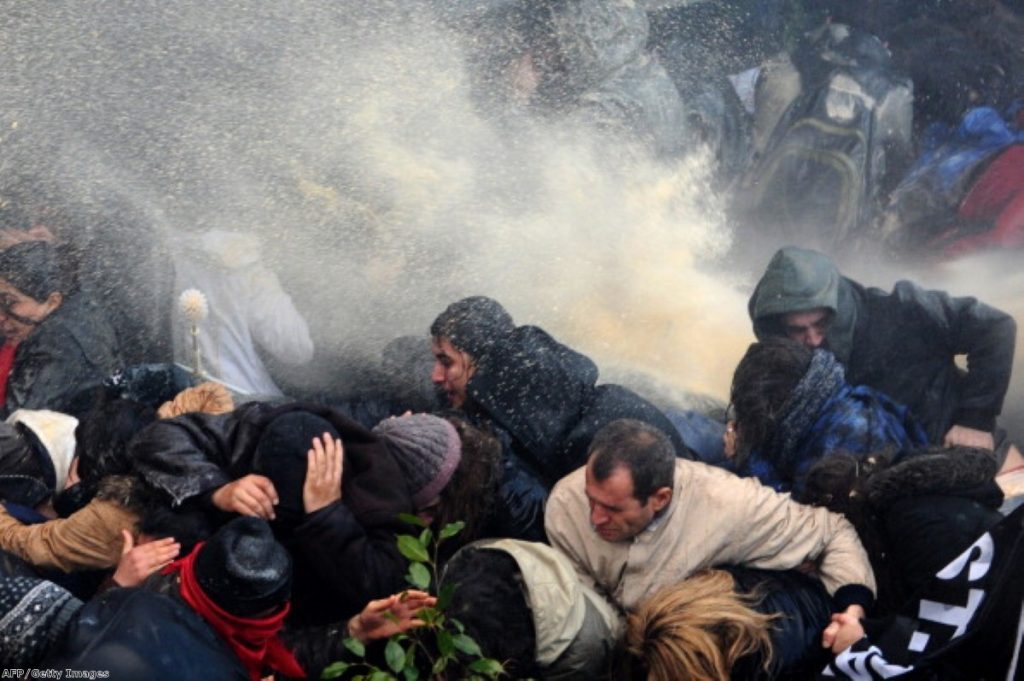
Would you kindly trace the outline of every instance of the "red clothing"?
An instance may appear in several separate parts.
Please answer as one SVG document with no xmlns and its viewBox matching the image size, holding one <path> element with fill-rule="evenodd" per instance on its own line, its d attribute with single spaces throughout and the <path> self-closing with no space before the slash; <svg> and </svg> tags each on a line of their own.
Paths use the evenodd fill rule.
<svg viewBox="0 0 1024 681">
<path fill-rule="evenodd" d="M 961 255 L 986 247 L 1019 247 L 1024 245 L 1024 145 L 1013 145 L 1002 152 L 989 165 L 973 185 L 961 203 L 958 212 L 958 218 L 969 223 L 986 223 L 992 225 L 990 229 L 958 239 L 944 248 L 947 257 Z"/>
<path fill-rule="evenodd" d="M 288 603 L 277 613 L 264 618 L 248 618 L 238 617 L 222 609 L 207 596 L 198 583 L 194 571 L 195 559 L 203 545 L 201 541 L 189 555 L 172 563 L 163 570 L 163 574 L 179 573 L 180 591 L 182 597 L 227 643 L 248 670 L 252 681 L 260 681 L 265 665 L 292 678 L 306 678 L 306 674 L 292 654 L 285 647 L 277 635 L 290 608 Z"/>
<path fill-rule="evenodd" d="M 0 406 L 6 404 L 7 383 L 14 361 L 15 353 L 19 344 L 15 343 L 5 342 L 0 348 Z"/>
</svg>

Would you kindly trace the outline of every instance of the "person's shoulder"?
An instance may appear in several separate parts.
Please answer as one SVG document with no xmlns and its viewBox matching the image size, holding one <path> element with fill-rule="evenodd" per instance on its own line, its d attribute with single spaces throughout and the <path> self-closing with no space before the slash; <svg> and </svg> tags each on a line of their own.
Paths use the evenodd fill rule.
<svg viewBox="0 0 1024 681">
<path fill-rule="evenodd" d="M 555 506 L 570 504 L 585 497 L 585 466 L 582 466 L 565 476 L 556 483 L 550 492 L 547 504 L 549 509 Z"/>
</svg>

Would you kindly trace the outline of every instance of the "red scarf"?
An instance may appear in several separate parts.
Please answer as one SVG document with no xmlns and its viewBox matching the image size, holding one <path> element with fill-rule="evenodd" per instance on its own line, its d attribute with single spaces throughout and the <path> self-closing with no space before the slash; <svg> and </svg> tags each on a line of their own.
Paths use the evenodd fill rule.
<svg viewBox="0 0 1024 681">
<path fill-rule="evenodd" d="M 6 404 L 6 396 L 8 379 L 13 366 L 15 353 L 19 343 L 4 342 L 0 349 L 0 405 Z"/>
<path fill-rule="evenodd" d="M 293 678 L 306 678 L 306 674 L 292 654 L 277 636 L 290 609 L 290 604 L 286 603 L 279 613 L 263 618 L 246 618 L 234 616 L 214 603 L 201 588 L 194 573 L 194 561 L 203 544 L 201 541 L 189 555 L 172 563 L 162 571 L 164 575 L 178 572 L 180 580 L 180 593 L 183 598 L 227 643 L 248 670 L 251 681 L 257 681 L 261 678 L 264 667 L 269 667 Z"/>
</svg>

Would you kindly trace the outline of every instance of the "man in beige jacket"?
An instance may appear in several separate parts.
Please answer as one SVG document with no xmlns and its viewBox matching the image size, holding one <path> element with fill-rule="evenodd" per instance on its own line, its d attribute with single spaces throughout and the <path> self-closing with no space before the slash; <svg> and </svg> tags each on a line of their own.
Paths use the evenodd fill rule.
<svg viewBox="0 0 1024 681">
<path fill-rule="evenodd" d="M 685 579 L 699 570 L 721 564 L 783 570 L 813 563 L 824 586 L 833 597 L 837 613 L 823 635 L 822 644 L 838 652 L 864 635 L 859 621 L 872 600 L 875 584 L 868 558 L 852 526 L 845 519 L 822 508 L 803 506 L 751 479 L 739 478 L 724 470 L 677 458 L 669 441 L 661 432 L 635 420 L 619 419 L 602 428 L 591 443 L 587 464 L 559 481 L 549 497 L 544 523 L 551 544 L 566 554 L 582 578 L 628 612 L 662 588 Z"/>
</svg>

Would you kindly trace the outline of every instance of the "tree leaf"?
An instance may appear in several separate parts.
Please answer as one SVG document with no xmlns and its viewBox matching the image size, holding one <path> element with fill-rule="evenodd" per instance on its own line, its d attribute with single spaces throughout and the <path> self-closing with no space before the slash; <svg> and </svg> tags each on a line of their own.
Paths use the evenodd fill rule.
<svg viewBox="0 0 1024 681">
<path fill-rule="evenodd" d="M 343 642 L 344 647 L 359 658 L 365 657 L 365 647 L 363 643 L 357 639 L 349 637 L 345 639 Z"/>
<path fill-rule="evenodd" d="M 483 674 L 491 678 L 495 678 L 504 673 L 504 669 L 501 663 L 496 660 L 488 658 L 483 658 L 473 662 L 469 666 L 470 670 Z"/>
<path fill-rule="evenodd" d="M 427 590 L 431 582 L 431 574 L 424 564 L 416 562 L 410 564 L 408 573 L 406 577 L 406 581 L 413 586 L 421 590 Z"/>
<path fill-rule="evenodd" d="M 417 538 L 410 535 L 399 535 L 397 539 L 398 548 L 402 555 L 408 559 L 416 562 L 425 563 L 429 562 L 429 556 L 425 547 L 421 544 Z"/>
<path fill-rule="evenodd" d="M 413 525 L 423 528 L 427 528 L 428 524 L 417 516 L 412 514 L 405 513 L 401 513 L 398 517 L 402 522 Z"/>
<path fill-rule="evenodd" d="M 439 610 L 443 610 L 447 609 L 451 602 L 455 591 L 455 585 L 449 583 L 442 586 L 439 592 L 437 603 L 435 607 Z"/>
<path fill-rule="evenodd" d="M 452 634 L 440 628 L 437 632 L 436 638 L 437 640 L 438 649 L 442 656 L 450 656 L 454 655 L 455 647 Z"/>
<path fill-rule="evenodd" d="M 393 640 L 389 640 L 384 648 L 385 659 L 389 668 L 393 671 L 397 673 L 401 671 L 405 665 L 405 651 L 397 641 Z"/>
<path fill-rule="evenodd" d="M 433 540 L 433 535 L 432 531 L 428 527 L 421 532 L 419 539 L 420 543 L 425 547 L 430 546 Z"/>
<path fill-rule="evenodd" d="M 345 662 L 335 662 L 324 668 L 321 675 L 321 679 L 332 679 L 337 678 L 343 675 L 351 665 Z"/>
<path fill-rule="evenodd" d="M 481 656 L 482 652 L 475 640 L 469 636 L 464 634 L 457 634 L 452 639 L 453 645 L 460 651 L 468 655 L 477 656 Z"/>
<path fill-rule="evenodd" d="M 455 536 L 465 527 L 465 523 L 461 521 L 456 521 L 458 522 L 449 523 L 441 530 L 439 538 L 441 540 Z"/>
<path fill-rule="evenodd" d="M 369 677 L 369 681 L 394 681 L 396 677 L 384 671 L 378 671 L 373 672 Z"/>
<path fill-rule="evenodd" d="M 419 677 L 419 671 L 415 665 L 416 664 L 411 664 L 413 658 L 411 657 L 412 653 L 411 651 L 408 653 L 410 662 L 402 671 L 405 681 L 418 681 Z"/>
</svg>

